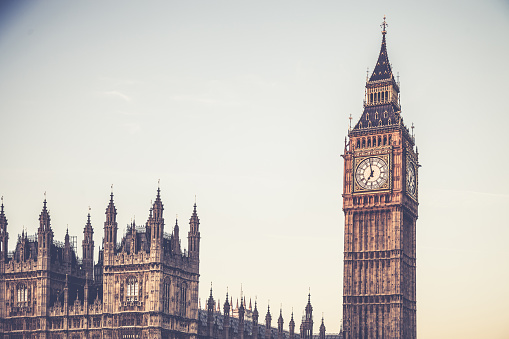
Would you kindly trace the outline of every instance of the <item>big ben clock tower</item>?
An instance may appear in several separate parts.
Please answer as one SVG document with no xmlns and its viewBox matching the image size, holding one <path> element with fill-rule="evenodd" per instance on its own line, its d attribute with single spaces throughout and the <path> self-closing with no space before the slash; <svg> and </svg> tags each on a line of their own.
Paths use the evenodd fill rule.
<svg viewBox="0 0 509 339">
<path fill-rule="evenodd" d="M 403 122 L 399 99 L 399 83 L 395 81 L 388 58 L 386 46 L 386 24 L 384 16 L 381 50 L 374 70 L 366 85 L 366 94 L 363 113 L 356 125 L 350 129 L 344 155 L 343 208 L 345 216 L 343 300 L 343 331 L 345 339 L 360 338 L 416 338 L 416 222 L 418 215 L 418 156 L 413 136 Z"/>
</svg>

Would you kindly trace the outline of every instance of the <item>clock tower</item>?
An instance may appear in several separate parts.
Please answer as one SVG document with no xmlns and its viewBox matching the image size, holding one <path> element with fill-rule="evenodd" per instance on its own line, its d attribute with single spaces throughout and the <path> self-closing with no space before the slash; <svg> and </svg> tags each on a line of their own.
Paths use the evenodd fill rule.
<svg viewBox="0 0 509 339">
<path fill-rule="evenodd" d="M 386 41 L 386 24 L 384 16 L 381 50 L 374 70 L 366 84 L 364 108 L 361 118 L 354 127 L 350 128 L 344 154 L 343 207 L 345 218 L 343 299 L 343 331 L 345 339 L 358 338 L 416 338 L 416 222 L 418 215 L 418 155 L 413 136 L 403 122 L 399 97 L 399 83 L 395 80 L 387 54 Z"/>
</svg>

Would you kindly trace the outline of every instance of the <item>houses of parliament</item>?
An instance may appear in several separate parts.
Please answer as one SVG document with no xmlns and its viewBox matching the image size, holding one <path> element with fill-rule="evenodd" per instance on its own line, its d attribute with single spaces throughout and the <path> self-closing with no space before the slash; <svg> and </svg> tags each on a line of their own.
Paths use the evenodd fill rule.
<svg viewBox="0 0 509 339">
<path fill-rule="evenodd" d="M 118 239 L 117 212 L 112 191 L 105 213 L 102 244 L 95 259 L 94 229 L 89 215 L 84 221 L 83 238 L 80 254 L 74 237 L 66 233 L 63 241 L 58 241 L 53 233 L 48 203 L 44 198 L 36 235 L 30 235 L 23 230 L 17 238 L 13 253 L 9 251 L 8 213 L 2 198 L 0 210 L 0 338 L 9 339 L 138 339 L 167 338 L 282 339 L 343 338 L 416 338 L 416 226 L 418 202 L 418 154 L 413 136 L 403 122 L 399 99 L 399 84 L 393 75 L 386 48 L 386 24 L 384 19 L 380 53 L 371 77 L 367 80 L 364 110 L 357 124 L 350 129 L 344 151 L 343 208 L 345 216 L 343 286 L 343 316 L 340 333 L 334 335 L 326 334 L 323 316 L 320 325 L 314 323 L 310 294 L 305 302 L 303 319 L 294 319 L 293 312 L 286 331 L 281 310 L 274 311 L 274 323 L 270 308 L 259 309 L 258 304 L 241 296 L 234 307 L 233 297 L 226 293 L 223 304 L 214 298 L 212 287 L 203 308 L 199 299 L 200 221 L 195 202 L 189 221 L 187 249 L 182 249 L 178 221 L 169 233 L 163 214 L 164 208 L 159 187 L 145 224 L 131 222 L 122 238 Z"/>
</svg>

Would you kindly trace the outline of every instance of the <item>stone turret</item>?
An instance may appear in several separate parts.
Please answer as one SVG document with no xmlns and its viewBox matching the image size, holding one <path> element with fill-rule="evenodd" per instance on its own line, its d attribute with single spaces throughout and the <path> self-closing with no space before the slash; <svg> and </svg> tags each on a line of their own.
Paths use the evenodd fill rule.
<svg viewBox="0 0 509 339">
<path fill-rule="evenodd" d="M 82 243 L 83 270 L 84 270 L 86 275 L 91 279 L 93 278 L 94 270 L 93 271 L 94 261 L 94 249 L 93 232 L 94 234 L 93 228 L 91 224 L 90 209 L 87 218 L 87 222 L 84 228 L 83 234 L 84 236 Z"/>
<path fill-rule="evenodd" d="M 116 219 L 117 212 L 114 204 L 113 197 L 113 192 L 111 192 L 109 205 L 107 206 L 105 214 L 106 214 L 106 220 L 104 224 L 103 252 L 104 258 L 104 264 L 105 266 L 113 264 L 113 259 L 116 252 L 117 237 L 117 233 L 118 225 Z"/>
</svg>

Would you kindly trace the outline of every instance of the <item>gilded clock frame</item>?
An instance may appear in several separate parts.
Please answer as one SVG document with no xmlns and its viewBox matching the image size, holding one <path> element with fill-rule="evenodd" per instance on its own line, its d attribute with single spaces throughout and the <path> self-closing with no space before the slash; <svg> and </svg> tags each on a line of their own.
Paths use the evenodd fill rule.
<svg viewBox="0 0 509 339">
<path fill-rule="evenodd" d="M 392 176 L 393 172 L 392 163 L 392 159 L 391 154 L 376 154 L 354 157 L 353 168 L 352 173 L 353 193 L 356 194 L 369 193 L 383 191 L 387 191 L 392 189 Z M 376 189 L 368 189 L 364 188 L 358 184 L 355 175 L 360 164 L 363 161 L 368 158 L 379 158 L 383 160 L 387 164 L 388 170 L 388 177 L 385 183 Z"/>
<path fill-rule="evenodd" d="M 406 194 L 413 199 L 413 200 L 417 202 L 418 200 L 418 167 L 419 167 L 416 161 L 409 156 L 407 156 L 406 159 L 405 188 Z M 415 181 L 415 189 L 414 193 L 411 193 L 408 189 L 407 177 L 410 165 L 411 167 L 412 165 L 414 169 Z"/>
</svg>

